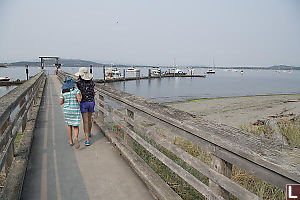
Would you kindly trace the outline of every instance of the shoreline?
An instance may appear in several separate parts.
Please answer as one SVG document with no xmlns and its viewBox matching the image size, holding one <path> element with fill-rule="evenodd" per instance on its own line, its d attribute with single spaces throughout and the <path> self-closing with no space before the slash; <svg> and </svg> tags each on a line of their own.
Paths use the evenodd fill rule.
<svg viewBox="0 0 300 200">
<path fill-rule="evenodd" d="M 249 97 L 257 97 L 272 96 L 289 95 L 300 95 L 300 93 L 287 93 L 285 94 L 265 94 L 253 95 L 237 96 L 233 96 L 229 97 L 231 96 L 225 97 L 212 97 L 196 99 L 183 100 L 181 101 L 168 102 L 162 103 L 165 104 L 170 104 L 174 103 L 174 104 L 178 103 L 193 102 L 201 101 L 206 100 L 224 99 L 230 98 L 234 98 Z"/>
<path fill-rule="evenodd" d="M 250 96 L 228 97 L 210 98 L 196 99 L 192 100 L 166 103 L 164 104 L 192 114 L 207 120 L 213 121 L 220 124 L 224 124 L 238 128 L 244 125 L 248 125 L 254 123 L 258 120 L 266 119 L 271 116 L 282 114 L 291 114 L 300 115 L 300 94 L 298 93 L 296 94 L 283 94 L 261 95 Z M 293 101 L 295 102 L 288 102 Z"/>
</svg>

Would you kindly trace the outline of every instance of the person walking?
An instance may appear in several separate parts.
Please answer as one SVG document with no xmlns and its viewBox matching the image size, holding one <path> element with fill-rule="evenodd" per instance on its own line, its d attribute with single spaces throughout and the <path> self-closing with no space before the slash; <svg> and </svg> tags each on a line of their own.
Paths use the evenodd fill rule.
<svg viewBox="0 0 300 200">
<path fill-rule="evenodd" d="M 80 103 L 80 110 L 82 115 L 84 132 L 85 134 L 85 140 L 84 144 L 87 146 L 91 145 L 90 144 L 89 138 L 91 137 L 92 121 L 92 113 L 94 112 L 95 102 L 95 92 L 94 87 L 95 85 L 92 79 L 93 77 L 91 73 L 89 73 L 87 68 L 85 67 L 81 67 L 77 73 L 75 75 L 79 77 L 77 83 L 76 81 L 77 86 L 80 91 L 82 95 L 82 99 Z"/>
<path fill-rule="evenodd" d="M 75 81 L 69 76 L 64 77 L 64 82 L 62 86 L 62 91 L 60 95 L 60 105 L 64 104 L 64 115 L 65 121 L 68 125 L 67 129 L 69 138 L 69 145 L 73 146 L 72 133 L 72 128 L 74 131 L 74 145 L 77 150 L 80 146 L 80 145 L 78 141 L 79 130 L 80 120 L 80 107 L 79 102 L 81 101 L 82 97 L 80 91 L 76 88 L 75 87 Z"/>
</svg>

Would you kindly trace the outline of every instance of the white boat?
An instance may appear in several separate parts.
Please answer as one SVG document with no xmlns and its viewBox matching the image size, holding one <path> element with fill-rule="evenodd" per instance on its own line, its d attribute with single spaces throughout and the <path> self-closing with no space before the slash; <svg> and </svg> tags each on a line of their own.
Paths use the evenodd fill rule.
<svg viewBox="0 0 300 200">
<path fill-rule="evenodd" d="M 186 75 L 186 73 L 181 70 L 177 68 L 173 68 L 168 70 L 170 71 L 166 74 L 173 75 Z"/>
<path fill-rule="evenodd" d="M 10 79 L 10 77 L 0 77 L 0 81 L 9 81 Z"/>
<path fill-rule="evenodd" d="M 152 67 L 151 71 L 151 75 L 160 75 L 161 73 L 161 68 L 159 67 Z"/>
<path fill-rule="evenodd" d="M 213 70 L 211 69 L 207 71 L 206 70 L 206 74 L 213 74 L 217 73 Z"/>
<path fill-rule="evenodd" d="M 105 78 L 108 79 L 115 79 L 123 77 L 121 76 L 121 72 L 116 68 L 111 68 L 113 69 L 108 69 L 105 73 Z"/>
<path fill-rule="evenodd" d="M 127 70 L 127 72 L 139 72 L 140 70 L 141 69 L 137 69 L 134 67 L 129 67 Z"/>
</svg>

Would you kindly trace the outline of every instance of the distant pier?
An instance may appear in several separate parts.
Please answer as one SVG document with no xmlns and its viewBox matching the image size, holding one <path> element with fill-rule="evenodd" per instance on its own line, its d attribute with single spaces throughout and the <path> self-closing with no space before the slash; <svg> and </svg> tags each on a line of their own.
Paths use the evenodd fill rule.
<svg viewBox="0 0 300 200">
<path fill-rule="evenodd" d="M 169 77 L 192 77 L 190 78 L 197 77 L 204 78 L 207 76 L 205 75 L 160 75 L 162 76 L 156 75 L 155 76 L 151 75 L 153 76 L 144 76 L 138 77 L 140 76 L 132 77 L 127 77 L 123 78 L 125 77 L 110 79 L 95 79 L 94 81 L 98 83 L 112 82 L 127 81 L 133 80 L 148 79 L 166 78 Z"/>
<path fill-rule="evenodd" d="M 0 81 L 0 86 L 11 86 L 23 84 L 23 83 L 27 81 L 25 80 L 20 80 L 16 81 Z"/>
</svg>

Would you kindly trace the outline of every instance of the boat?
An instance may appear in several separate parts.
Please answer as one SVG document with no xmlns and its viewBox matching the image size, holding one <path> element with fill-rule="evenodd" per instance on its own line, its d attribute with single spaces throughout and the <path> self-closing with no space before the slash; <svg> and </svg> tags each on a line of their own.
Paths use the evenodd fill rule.
<svg viewBox="0 0 300 200">
<path fill-rule="evenodd" d="M 108 79 L 115 79 L 123 77 L 121 76 L 121 72 L 116 68 L 111 68 L 113 69 L 108 69 L 105 73 L 105 78 Z"/>
<path fill-rule="evenodd" d="M 239 72 L 242 74 L 244 74 L 244 71 L 242 70 Z"/>
<path fill-rule="evenodd" d="M 0 77 L 0 81 L 9 81 L 10 79 L 10 77 Z"/>
<path fill-rule="evenodd" d="M 141 69 L 137 69 L 134 67 L 129 67 L 127 70 L 127 72 L 139 72 L 140 70 Z"/>
<path fill-rule="evenodd" d="M 215 74 L 217 72 L 215 70 L 209 69 L 210 70 L 206 71 L 206 74 Z M 213 63 L 213 68 L 215 68 L 214 57 L 212 61 Z"/>
<path fill-rule="evenodd" d="M 160 75 L 161 73 L 161 68 L 159 67 L 152 67 L 151 71 L 151 75 Z"/>
<path fill-rule="evenodd" d="M 211 69 L 207 71 L 206 70 L 206 74 L 213 74 L 217 73 L 213 70 Z"/>
<path fill-rule="evenodd" d="M 173 68 L 168 70 L 170 71 L 166 74 L 171 75 L 184 75 L 188 74 L 186 73 L 181 70 L 177 68 Z"/>
</svg>

